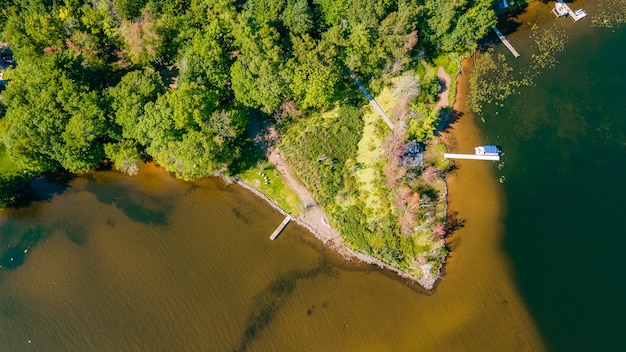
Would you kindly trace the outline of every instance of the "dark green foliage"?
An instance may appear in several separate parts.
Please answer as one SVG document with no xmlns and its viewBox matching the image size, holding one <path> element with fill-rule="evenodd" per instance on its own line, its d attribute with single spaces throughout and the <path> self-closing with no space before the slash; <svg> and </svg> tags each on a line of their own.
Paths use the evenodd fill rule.
<svg viewBox="0 0 626 352">
<path fill-rule="evenodd" d="M 117 14 L 122 18 L 126 20 L 131 20 L 140 15 L 141 10 L 145 5 L 148 0 L 113 0 L 113 5 Z"/>
<path fill-rule="evenodd" d="M 313 26 L 313 18 L 311 10 L 308 5 L 307 0 L 289 0 L 282 16 L 283 22 L 293 35 L 301 35 L 311 30 Z"/>
<path fill-rule="evenodd" d="M 491 0 L 459 0 L 455 1 L 441 0 L 426 0 L 425 7 L 428 18 L 427 25 L 424 29 L 427 34 L 426 38 L 429 42 L 432 48 L 437 52 L 457 52 L 462 53 L 474 51 L 476 49 L 478 40 L 484 37 L 490 28 L 495 24 L 496 20 L 494 15 L 493 4 Z"/>
<path fill-rule="evenodd" d="M 0 174 L 0 209 L 4 208 L 13 204 L 16 200 L 17 195 L 19 191 L 23 189 L 27 186 L 28 182 L 27 178 L 20 175 L 10 175 Z"/>
</svg>

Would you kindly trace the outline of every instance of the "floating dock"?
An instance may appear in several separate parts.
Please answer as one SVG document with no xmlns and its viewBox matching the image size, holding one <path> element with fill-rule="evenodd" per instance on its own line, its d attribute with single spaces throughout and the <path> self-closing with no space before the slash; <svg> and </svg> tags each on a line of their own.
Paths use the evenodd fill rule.
<svg viewBox="0 0 626 352">
<path fill-rule="evenodd" d="M 450 159 L 460 159 L 479 160 L 500 161 L 500 155 L 487 155 L 465 154 L 458 154 L 446 153 L 445 152 L 444 157 Z"/>
<path fill-rule="evenodd" d="M 496 26 L 492 26 L 493 30 L 495 31 L 499 38 L 503 43 L 517 59 L 520 55 L 508 40 L 497 28 Z"/>
<path fill-rule="evenodd" d="M 555 7 L 552 11 L 555 16 L 559 17 L 563 17 L 567 16 L 571 18 L 575 22 L 587 16 L 587 14 L 584 10 L 580 9 L 574 12 L 563 0 L 556 0 Z"/>
<path fill-rule="evenodd" d="M 288 215 L 285 218 L 272 234 L 271 233 L 270 240 L 275 240 L 275 239 L 282 231 L 287 225 L 290 221 L 292 216 Z"/>
</svg>

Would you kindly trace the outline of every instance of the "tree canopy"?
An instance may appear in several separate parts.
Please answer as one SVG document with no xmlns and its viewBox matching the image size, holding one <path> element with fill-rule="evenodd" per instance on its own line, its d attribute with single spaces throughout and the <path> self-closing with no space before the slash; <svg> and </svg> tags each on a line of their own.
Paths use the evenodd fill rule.
<svg viewBox="0 0 626 352">
<path fill-rule="evenodd" d="M 128 166 L 149 155 L 179 176 L 190 179 L 216 173 L 224 173 L 237 157 L 248 110 L 260 109 L 269 116 L 287 106 L 304 112 L 330 108 L 338 100 L 346 66 L 361 76 L 398 75 L 409 67 L 418 51 L 427 49 L 431 54 L 471 51 L 493 23 L 493 12 L 490 0 L 426 0 L 422 2 L 407 0 L 252 0 L 236 2 L 225 0 L 112 0 L 79 1 L 13 0 L 0 13 L 1 40 L 9 43 L 19 65 L 5 74 L 10 81 L 2 96 L 0 129 L 9 154 L 21 168 L 37 172 L 62 168 L 75 172 L 87 171 L 106 157 Z"/>
</svg>

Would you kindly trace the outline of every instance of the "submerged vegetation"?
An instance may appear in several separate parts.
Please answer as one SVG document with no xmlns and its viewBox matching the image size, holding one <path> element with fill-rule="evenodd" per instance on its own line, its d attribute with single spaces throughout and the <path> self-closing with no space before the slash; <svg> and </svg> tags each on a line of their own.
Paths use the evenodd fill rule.
<svg viewBox="0 0 626 352">
<path fill-rule="evenodd" d="M 616 28 L 625 23 L 626 23 L 626 0 L 615 0 L 617 1 L 598 2 L 599 9 L 598 14 L 592 18 L 592 25 L 595 27 L 612 28 Z"/>
<path fill-rule="evenodd" d="M 280 132 L 276 144 L 330 217 L 333 224 L 351 246 L 419 277 L 436 273 L 445 257 L 443 218 L 445 186 L 442 177 L 448 166 L 440 161 L 442 149 L 433 136 L 441 114 L 435 103 L 442 87 L 436 72 L 439 65 L 455 76 L 461 58 L 471 53 L 495 21 L 492 0 L 443 1 L 329 0 L 186 0 L 90 1 L 8 0 L 0 12 L 0 40 L 9 44 L 16 63 L 3 72 L 8 84 L 0 97 L 0 138 L 15 169 L 4 176 L 2 205 L 12 202 L 12 194 L 30 177 L 48 171 L 65 170 L 75 173 L 87 172 L 104 160 L 112 161 L 120 171 L 133 175 L 145 161 L 153 160 L 182 180 L 191 180 L 213 175 L 226 176 L 237 174 L 246 180 L 262 174 L 265 183 L 258 186 L 277 198 L 293 197 L 281 182 L 246 133 L 251 115 Z M 346 73 L 346 67 L 360 77 L 395 121 L 393 131 L 383 124 Z M 297 212 L 293 199 L 277 200 Z M 406 153 L 411 154 L 415 164 L 406 165 Z"/>
<path fill-rule="evenodd" d="M 484 53 L 482 53 L 476 62 L 470 78 L 470 89 L 468 99 L 468 108 L 474 112 L 480 113 L 484 104 L 502 101 L 516 92 L 516 88 L 523 86 L 533 86 L 537 75 L 544 70 L 551 68 L 558 64 L 557 55 L 564 50 L 568 39 L 567 33 L 555 24 L 543 27 L 533 24 L 529 36 L 533 43 L 530 49 L 530 60 L 522 69 L 514 70 L 507 60 L 507 56 L 503 54 L 496 54 L 493 49 L 489 49 Z"/>
</svg>

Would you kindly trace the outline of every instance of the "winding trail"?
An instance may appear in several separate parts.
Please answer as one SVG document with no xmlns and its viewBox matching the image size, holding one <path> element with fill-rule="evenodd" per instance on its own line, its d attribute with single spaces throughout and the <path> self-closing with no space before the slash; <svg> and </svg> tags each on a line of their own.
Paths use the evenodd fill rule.
<svg viewBox="0 0 626 352">
<path fill-rule="evenodd" d="M 258 147 L 263 151 L 268 160 L 280 173 L 286 184 L 290 188 L 297 194 L 301 201 L 304 209 L 301 215 L 294 219 L 301 225 L 307 228 L 311 231 L 321 240 L 325 243 L 333 242 L 333 246 L 339 250 L 345 247 L 343 241 L 338 232 L 330 224 L 329 219 L 307 188 L 302 183 L 281 155 L 273 143 L 278 140 L 278 135 L 274 128 L 270 126 L 266 126 L 263 122 L 256 120 L 249 122 L 248 131 Z"/>
</svg>

